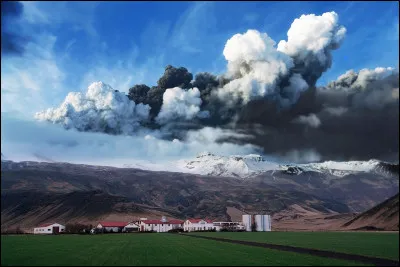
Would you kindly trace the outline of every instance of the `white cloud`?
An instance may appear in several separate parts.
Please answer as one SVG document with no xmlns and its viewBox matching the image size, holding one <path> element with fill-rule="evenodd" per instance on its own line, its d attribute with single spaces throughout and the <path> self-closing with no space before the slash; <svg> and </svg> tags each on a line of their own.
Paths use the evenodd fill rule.
<svg viewBox="0 0 400 267">
<path fill-rule="evenodd" d="M 200 106 L 202 102 L 200 95 L 200 91 L 196 87 L 188 90 L 184 90 L 178 87 L 168 89 L 164 92 L 163 97 L 163 103 L 159 114 L 156 119 L 160 124 L 164 124 L 172 121 L 179 120 L 188 120 L 192 119 L 197 116 L 200 111 Z"/>
</svg>

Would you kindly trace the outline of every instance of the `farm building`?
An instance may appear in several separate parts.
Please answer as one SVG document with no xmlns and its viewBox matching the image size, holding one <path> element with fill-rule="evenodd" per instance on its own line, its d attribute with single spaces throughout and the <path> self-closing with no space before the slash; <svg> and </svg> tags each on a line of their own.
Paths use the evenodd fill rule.
<svg viewBox="0 0 400 267">
<path fill-rule="evenodd" d="M 136 223 L 132 222 L 129 223 L 123 228 L 123 232 L 135 232 L 139 231 L 139 227 Z"/>
<path fill-rule="evenodd" d="M 130 223 L 128 222 L 118 222 L 104 221 L 100 221 L 96 228 L 100 230 L 104 230 L 110 232 L 122 232 L 122 231 L 126 225 L 127 226 Z"/>
<path fill-rule="evenodd" d="M 148 220 L 145 218 L 141 218 L 138 222 L 140 229 L 138 230 L 143 231 L 149 231 L 164 232 L 168 232 L 169 230 L 178 229 L 183 229 L 183 225 L 184 221 L 180 220 L 172 219 L 173 220 L 168 220 L 163 216 L 161 220 Z"/>
<path fill-rule="evenodd" d="M 222 229 L 234 230 L 235 231 L 240 230 L 244 230 L 245 228 L 242 224 L 241 222 L 213 222 L 213 226 L 215 227 L 216 231 L 220 231 Z"/>
<path fill-rule="evenodd" d="M 65 232 L 65 226 L 58 223 L 46 223 L 44 224 L 37 226 L 39 227 L 34 228 L 34 234 L 56 234 Z"/>
<path fill-rule="evenodd" d="M 215 229 L 215 226 L 214 226 L 212 221 L 211 220 L 203 219 L 189 219 L 184 222 L 184 226 L 183 227 L 184 231 L 188 231 L 189 232 L 193 231 L 210 230 Z"/>
</svg>

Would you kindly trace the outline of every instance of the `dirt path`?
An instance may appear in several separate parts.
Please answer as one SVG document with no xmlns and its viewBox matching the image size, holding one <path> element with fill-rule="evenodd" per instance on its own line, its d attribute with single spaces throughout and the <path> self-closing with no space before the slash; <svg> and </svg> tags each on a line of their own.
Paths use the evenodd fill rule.
<svg viewBox="0 0 400 267">
<path fill-rule="evenodd" d="M 394 260 L 385 259 L 351 254 L 329 251 L 325 251 L 313 249 L 280 245 L 247 241 L 235 240 L 230 239 L 201 236 L 189 234 L 184 235 L 196 238 L 200 238 L 218 241 L 239 244 L 274 249 L 282 251 L 286 251 L 306 254 L 318 256 L 323 257 L 360 262 L 368 264 L 372 264 L 376 266 L 399 266 L 399 262 Z"/>
</svg>

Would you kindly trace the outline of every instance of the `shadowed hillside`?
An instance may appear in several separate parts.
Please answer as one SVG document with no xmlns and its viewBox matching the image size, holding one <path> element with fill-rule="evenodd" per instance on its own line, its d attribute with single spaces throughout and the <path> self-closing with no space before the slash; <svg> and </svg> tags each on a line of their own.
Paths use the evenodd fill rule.
<svg viewBox="0 0 400 267">
<path fill-rule="evenodd" d="M 399 230 L 399 194 L 397 194 L 378 205 L 357 216 L 343 225 L 346 229 L 375 230 Z"/>
</svg>

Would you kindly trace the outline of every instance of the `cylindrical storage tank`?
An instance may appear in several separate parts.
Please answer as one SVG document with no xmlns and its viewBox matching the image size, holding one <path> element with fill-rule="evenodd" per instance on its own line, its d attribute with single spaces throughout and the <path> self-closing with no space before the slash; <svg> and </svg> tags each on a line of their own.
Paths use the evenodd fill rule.
<svg viewBox="0 0 400 267">
<path fill-rule="evenodd" d="M 268 220 L 267 219 L 268 224 L 267 222 L 267 227 L 266 231 L 271 231 L 272 229 L 272 225 L 271 227 L 272 223 L 271 216 L 270 215 L 266 215 Z"/>
<path fill-rule="evenodd" d="M 256 229 L 258 231 L 271 231 L 271 219 L 270 215 L 255 215 Z"/>
<path fill-rule="evenodd" d="M 244 226 L 246 231 L 250 232 L 251 231 L 251 227 L 252 223 L 251 215 L 242 215 L 242 222 Z"/>
<path fill-rule="evenodd" d="M 263 231 L 263 216 L 261 215 L 255 215 L 254 218 L 255 218 L 256 230 L 256 231 L 260 232 Z"/>
</svg>

